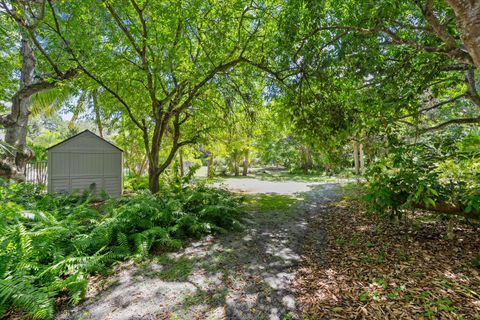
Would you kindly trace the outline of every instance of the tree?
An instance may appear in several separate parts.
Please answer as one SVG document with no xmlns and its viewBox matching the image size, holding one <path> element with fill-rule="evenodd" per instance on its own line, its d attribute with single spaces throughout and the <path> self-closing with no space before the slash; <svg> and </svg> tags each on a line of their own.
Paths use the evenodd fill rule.
<svg viewBox="0 0 480 320">
<path fill-rule="evenodd" d="M 478 1 L 458 0 L 448 0 L 448 2 L 455 12 L 457 21 L 457 25 L 461 35 L 461 37 L 472 59 L 472 61 L 479 70 L 480 68 L 480 4 Z"/>
<path fill-rule="evenodd" d="M 293 65 L 302 72 L 290 83 L 295 90 L 283 96 L 290 97 L 286 105 L 298 104 L 298 108 L 292 108 L 292 117 L 299 125 L 299 129 L 320 134 L 323 139 L 360 138 L 397 131 L 398 126 L 417 133 L 440 130 L 450 125 L 480 123 L 478 112 L 471 114 L 469 110 L 478 110 L 480 102 L 476 84 L 478 75 L 474 70 L 472 57 L 465 50 L 456 27 L 454 13 L 446 4 L 429 1 L 393 1 L 387 0 L 378 2 L 338 1 L 322 1 L 314 4 L 300 5 L 302 1 L 290 0 L 289 4 L 296 9 L 284 11 L 283 37 L 289 40 L 284 46 L 283 53 L 285 64 Z M 434 117 L 440 109 L 455 110 L 447 120 L 436 122 Z"/>
<path fill-rule="evenodd" d="M 6 131 L 4 140 L 10 149 L 0 161 L 0 176 L 22 180 L 26 163 L 34 155 L 27 145 L 27 133 L 31 100 L 33 95 L 52 89 L 60 83 L 76 76 L 77 72 L 76 68 L 62 68 L 51 56 L 40 39 L 39 35 L 42 31 L 45 18 L 46 1 L 0 1 L 0 13 L 9 17 L 17 26 L 16 35 L 20 44 L 21 65 L 18 90 L 11 97 L 10 113 L 0 116 L 0 123 Z M 47 66 L 42 66 L 40 73 L 37 67 L 36 54 L 40 54 L 47 62 Z M 11 51 L 8 47 L 2 50 Z M 10 22 L 2 20 L 3 24 Z"/>
<path fill-rule="evenodd" d="M 171 1 L 122 1 L 113 3 L 105 0 L 100 4 L 93 1 L 63 4 L 49 2 L 55 24 L 50 26 L 81 71 L 92 81 L 98 83 L 116 102 L 117 110 L 130 120 L 141 133 L 149 165 L 149 187 L 152 192 L 158 192 L 158 176 L 170 165 L 178 149 L 185 145 L 195 143 L 200 133 L 182 137 L 181 129 L 201 107 L 201 100 L 207 100 L 212 88 L 220 87 L 224 84 L 214 80 L 221 74 L 228 74 L 240 65 L 249 62 L 261 52 L 259 40 L 265 38 L 270 8 L 264 4 L 241 0 L 233 2 L 215 2 L 211 3 Z M 169 149 L 165 158 L 160 158 L 161 150 Z"/>
</svg>

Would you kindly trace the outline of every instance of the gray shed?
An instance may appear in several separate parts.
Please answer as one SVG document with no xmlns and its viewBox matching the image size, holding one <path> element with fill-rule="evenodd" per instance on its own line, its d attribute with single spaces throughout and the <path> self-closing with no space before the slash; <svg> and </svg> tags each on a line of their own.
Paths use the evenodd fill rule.
<svg viewBox="0 0 480 320">
<path fill-rule="evenodd" d="M 122 170 L 122 157 L 123 151 L 111 143 L 88 130 L 82 132 L 47 149 L 48 153 L 48 193 L 80 191 L 89 190 L 90 186 L 94 183 L 97 191 L 105 190 L 111 197 L 119 197 L 122 193 L 123 177 Z"/>
</svg>

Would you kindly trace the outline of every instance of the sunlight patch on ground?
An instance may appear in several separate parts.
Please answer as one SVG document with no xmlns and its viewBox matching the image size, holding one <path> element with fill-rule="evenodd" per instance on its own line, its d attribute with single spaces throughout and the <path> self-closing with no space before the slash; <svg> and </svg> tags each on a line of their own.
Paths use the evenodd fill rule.
<svg viewBox="0 0 480 320">
<path fill-rule="evenodd" d="M 299 197 L 286 194 L 274 194 L 246 195 L 246 217 L 243 232 L 231 232 L 215 237 L 208 237 L 191 243 L 179 252 L 165 253 L 148 261 L 137 264 L 127 264 L 111 277 L 110 283 L 62 319 L 150 319 L 270 319 L 275 320 L 296 319 L 297 305 L 295 294 L 292 287 L 296 267 L 300 259 L 302 241 L 308 224 L 309 215 L 314 214 L 331 196 L 330 192 L 334 187 L 325 185 L 314 189 L 315 194 L 302 196 L 310 201 L 300 201 Z"/>
<path fill-rule="evenodd" d="M 228 178 L 220 182 L 213 183 L 215 187 L 225 187 L 232 191 L 250 194 L 270 194 L 293 195 L 303 192 L 308 192 L 316 185 L 320 185 L 320 183 L 310 183 L 302 182 L 284 181 L 280 182 L 268 181 L 264 181 L 251 178 L 240 179 Z"/>
</svg>

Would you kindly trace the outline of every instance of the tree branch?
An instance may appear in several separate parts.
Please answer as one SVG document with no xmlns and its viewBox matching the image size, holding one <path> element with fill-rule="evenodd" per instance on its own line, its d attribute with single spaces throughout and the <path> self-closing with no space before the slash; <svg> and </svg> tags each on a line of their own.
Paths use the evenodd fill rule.
<svg viewBox="0 0 480 320">
<path fill-rule="evenodd" d="M 353 26 L 324 26 L 317 28 L 310 33 L 307 37 L 312 36 L 320 31 L 335 30 L 343 30 L 356 32 L 362 34 L 367 34 L 382 33 L 388 36 L 394 44 L 406 45 L 421 51 L 433 53 L 437 53 L 448 56 L 465 64 L 474 65 L 473 61 L 470 55 L 459 47 L 449 48 L 446 47 L 432 46 L 425 45 L 410 39 L 406 39 L 401 37 L 393 31 L 385 27 L 369 28 L 365 28 Z"/>
<path fill-rule="evenodd" d="M 63 73 L 58 76 L 53 78 L 50 80 L 45 80 L 37 81 L 29 85 L 24 86 L 23 88 L 16 92 L 15 97 L 22 99 L 23 98 L 29 97 L 36 93 L 50 89 L 60 82 L 73 78 L 78 74 L 78 68 L 72 68 Z"/>
<path fill-rule="evenodd" d="M 15 21 L 16 21 L 20 28 L 26 31 L 34 44 L 50 65 L 57 75 L 61 75 L 62 73 L 59 67 L 48 54 L 42 46 L 36 37 L 35 30 L 39 24 L 43 19 L 45 15 L 45 8 L 46 4 L 45 1 L 41 1 L 41 10 L 40 15 L 36 16 L 32 14 L 34 17 L 34 22 L 30 23 L 24 19 L 14 11 L 16 9 L 11 10 L 6 3 L 2 0 L 1 5 L 7 14 Z"/>
<path fill-rule="evenodd" d="M 417 111 L 417 112 L 402 116 L 396 119 L 396 121 L 399 120 L 407 118 L 415 115 L 421 113 L 435 109 L 447 104 L 454 102 L 467 96 L 467 93 L 463 93 L 465 94 L 462 94 L 447 100 L 441 102 L 429 107 L 423 108 Z"/>
<path fill-rule="evenodd" d="M 137 120 L 133 114 L 132 110 L 128 104 L 116 91 L 111 88 L 104 82 L 99 78 L 94 75 L 88 70 L 84 66 L 61 32 L 55 10 L 52 5 L 50 0 L 49 1 L 50 6 L 56 27 L 52 29 L 60 38 L 64 44 L 67 50 L 70 54 L 72 58 L 77 64 L 79 69 L 80 69 L 90 78 L 96 82 L 119 101 L 121 105 L 123 105 L 132 121 L 139 128 L 144 132 L 148 129 L 144 126 Z"/>
<path fill-rule="evenodd" d="M 437 131 L 451 125 L 456 124 L 475 124 L 480 123 L 480 115 L 479 117 L 467 118 L 463 118 L 453 119 L 439 124 L 432 127 L 420 129 L 420 133 L 432 132 Z"/>
<path fill-rule="evenodd" d="M 178 113 L 188 107 L 193 99 L 197 96 L 200 89 L 204 86 L 211 80 L 219 73 L 226 71 L 240 63 L 246 61 L 246 59 L 242 57 L 233 60 L 229 62 L 221 64 L 214 68 L 198 83 L 191 89 L 187 97 L 183 103 L 176 110 Z"/>
<path fill-rule="evenodd" d="M 103 2 L 118 26 L 120 28 L 127 38 L 136 52 L 141 56 L 142 56 L 142 51 L 138 46 L 135 41 L 134 37 L 122 21 L 122 20 L 113 7 L 107 0 L 103 0 Z"/>
<path fill-rule="evenodd" d="M 423 15 L 425 18 L 428 24 L 434 33 L 445 43 L 448 50 L 452 50 L 458 47 L 457 42 L 453 36 L 447 32 L 436 16 L 433 10 L 433 0 L 426 0 L 425 6 L 421 7 L 418 0 L 416 2 L 419 6 Z"/>
</svg>

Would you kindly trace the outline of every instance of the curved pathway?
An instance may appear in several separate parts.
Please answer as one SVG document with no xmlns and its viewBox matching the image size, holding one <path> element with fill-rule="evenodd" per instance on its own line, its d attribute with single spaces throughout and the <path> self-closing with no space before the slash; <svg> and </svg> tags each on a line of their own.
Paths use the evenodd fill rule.
<svg viewBox="0 0 480 320">
<path fill-rule="evenodd" d="M 338 189 L 337 185 L 294 182 L 270 182 L 253 179 L 230 179 L 222 183 L 226 187 L 235 191 L 264 194 L 257 197 L 283 197 L 286 202 L 280 207 L 253 209 L 248 213 L 243 231 L 230 233 L 217 237 L 208 237 L 200 241 L 192 243 L 182 251 L 149 261 L 140 265 L 123 264 L 119 266 L 113 276 L 97 284 L 97 289 L 88 293 L 89 298 L 81 305 L 58 315 L 58 319 L 270 319 L 298 319 L 295 293 L 291 286 L 301 255 L 301 248 L 305 240 L 306 230 L 310 218 L 322 212 L 322 208 L 335 198 Z M 297 200 L 292 200 L 292 195 L 302 191 Z M 322 240 L 323 235 L 320 230 L 316 235 Z"/>
</svg>

